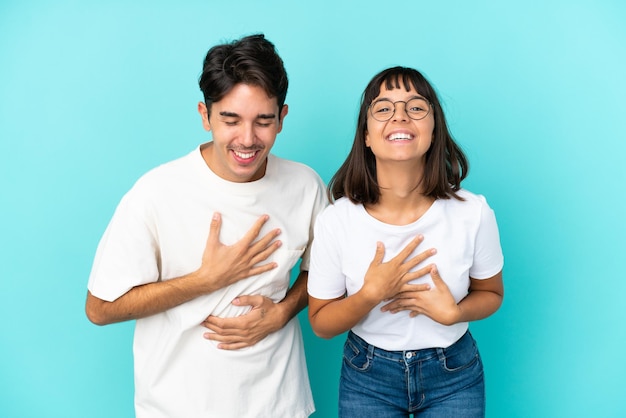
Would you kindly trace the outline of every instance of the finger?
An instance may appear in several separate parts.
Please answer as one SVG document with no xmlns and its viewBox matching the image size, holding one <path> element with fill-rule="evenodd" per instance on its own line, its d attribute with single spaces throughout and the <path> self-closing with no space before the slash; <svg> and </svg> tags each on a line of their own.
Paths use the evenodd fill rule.
<svg viewBox="0 0 626 418">
<path fill-rule="evenodd" d="M 440 285 L 445 285 L 445 283 L 441 277 L 437 268 L 434 264 L 430 266 L 430 274 L 434 283 L 436 287 L 440 287 Z"/>
<path fill-rule="evenodd" d="M 394 307 L 397 303 L 397 301 L 393 300 L 395 301 L 393 301 L 382 306 L 381 309 L 382 312 L 386 312 L 389 311 L 394 308 Z"/>
<path fill-rule="evenodd" d="M 256 307 L 260 306 L 263 302 L 263 297 L 259 295 L 243 295 L 236 298 L 232 301 L 232 304 L 238 306 L 249 306 Z"/>
<path fill-rule="evenodd" d="M 406 297 L 409 298 L 414 297 L 414 295 L 409 295 L 409 294 L 413 293 L 417 293 L 430 290 L 431 286 L 427 283 L 421 283 L 419 284 L 405 284 L 401 289 L 401 294 L 400 292 L 398 296 L 407 295 Z"/>
<path fill-rule="evenodd" d="M 394 260 L 402 261 L 406 260 L 409 256 L 418 246 L 423 240 L 423 235 L 419 234 L 401 250 L 395 258 L 394 256 Z"/>
<path fill-rule="evenodd" d="M 209 329 L 219 335 L 224 336 L 232 336 L 242 334 L 241 330 L 246 328 L 246 324 L 241 322 L 245 321 L 242 316 L 231 318 L 221 318 L 212 316 L 206 319 L 202 324 L 205 327 Z"/>
<path fill-rule="evenodd" d="M 268 215 L 263 215 L 257 219 L 253 225 L 247 232 L 241 240 L 240 242 L 244 244 L 247 248 L 258 236 L 264 224 L 268 221 L 269 217 Z"/>
<path fill-rule="evenodd" d="M 390 313 L 395 314 L 401 311 L 406 310 L 411 310 L 410 304 L 406 304 L 406 301 L 396 300 L 388 304 L 383 306 L 381 310 L 381 311 Z"/>
<path fill-rule="evenodd" d="M 203 321 L 201 325 L 216 333 L 220 334 L 224 333 L 223 321 L 219 318 L 215 317 L 210 317 Z"/>
<path fill-rule="evenodd" d="M 281 230 L 278 228 L 276 228 L 266 234 L 259 240 L 248 246 L 253 254 L 261 253 L 265 250 L 273 246 L 270 244 L 275 244 L 279 241 L 272 242 L 275 238 L 281 234 Z M 242 241 L 242 243 L 246 244 L 246 241 Z"/>
<path fill-rule="evenodd" d="M 219 238 L 221 227 L 222 220 L 221 218 L 221 214 L 217 212 L 214 212 L 212 218 L 210 225 L 209 234 L 207 240 L 207 246 L 210 244 L 219 244 Z"/>
<path fill-rule="evenodd" d="M 236 336 L 225 336 L 214 333 L 208 332 L 203 334 L 203 337 L 208 340 L 216 342 L 218 348 L 232 347 L 240 344 L 244 344 L 240 346 L 250 345 L 250 344 L 240 337 Z"/>
<path fill-rule="evenodd" d="M 276 241 L 272 243 L 272 244 L 261 250 L 262 249 L 255 248 L 256 246 L 251 247 L 250 250 L 254 254 L 250 261 L 250 265 L 254 265 L 265 260 L 273 253 L 282 246 L 282 241 Z M 255 253 L 256 250 L 256 255 Z"/>
<path fill-rule="evenodd" d="M 428 258 L 436 254 L 437 252 L 436 248 L 431 248 L 415 256 L 405 263 L 409 268 L 415 267 L 416 266 Z"/>
<path fill-rule="evenodd" d="M 404 277 L 403 276 L 403 281 L 407 284 L 411 281 L 425 276 L 431 273 L 431 270 L 433 265 L 432 264 L 425 267 L 423 267 L 412 272 L 406 273 Z"/>
<path fill-rule="evenodd" d="M 240 349 L 249 347 L 257 343 L 256 342 L 256 341 L 252 342 L 246 342 L 226 343 L 222 343 L 218 344 L 217 348 L 224 350 L 238 350 Z"/>
<path fill-rule="evenodd" d="M 376 245 L 376 249 L 374 257 L 374 259 L 372 260 L 372 264 L 377 264 L 375 265 L 381 264 L 384 258 L 385 252 L 385 248 L 383 243 L 381 242 L 377 242 Z"/>
<path fill-rule="evenodd" d="M 249 269 L 247 274 L 245 274 L 249 277 L 261 274 L 276 268 L 278 264 L 274 262 L 269 263 L 258 266 L 255 266 Z"/>
</svg>

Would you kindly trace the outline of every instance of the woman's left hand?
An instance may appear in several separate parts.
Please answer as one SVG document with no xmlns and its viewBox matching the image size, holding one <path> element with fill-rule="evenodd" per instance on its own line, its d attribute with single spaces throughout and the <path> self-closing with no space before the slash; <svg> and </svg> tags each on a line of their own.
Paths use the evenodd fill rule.
<svg viewBox="0 0 626 418">
<path fill-rule="evenodd" d="M 406 289 L 400 293 L 389 303 L 383 306 L 381 310 L 385 312 L 395 313 L 406 310 L 410 310 L 410 316 L 414 317 L 421 314 L 428 316 L 435 321 L 444 325 L 451 325 L 459 322 L 461 315 L 461 310 L 451 293 L 448 287 L 439 274 L 438 270 L 435 265 L 431 265 L 430 274 L 434 285 L 428 290 L 416 291 L 411 289 L 412 285 L 407 284 Z"/>
</svg>

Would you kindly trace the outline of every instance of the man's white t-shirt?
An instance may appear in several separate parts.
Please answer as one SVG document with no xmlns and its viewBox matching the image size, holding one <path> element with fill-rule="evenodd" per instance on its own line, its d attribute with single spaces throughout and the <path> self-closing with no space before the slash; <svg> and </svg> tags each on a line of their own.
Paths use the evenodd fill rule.
<svg viewBox="0 0 626 418">
<path fill-rule="evenodd" d="M 466 200 L 462 201 L 453 198 L 436 200 L 424 215 L 411 224 L 399 226 L 384 223 L 369 215 L 362 204 L 354 204 L 346 198 L 342 198 L 326 208 L 317 219 L 308 280 L 308 292 L 313 297 L 326 300 L 356 293 L 363 285 L 365 273 L 374 257 L 377 242 L 381 241 L 385 247 L 384 263 L 394 257 L 418 234 L 424 235 L 424 240 L 410 257 L 414 256 L 430 248 L 436 248 L 438 252 L 412 270 L 416 270 L 432 263 L 436 264 L 439 272 L 457 302 L 467 296 L 470 279 L 487 279 L 502 271 L 503 258 L 495 216 L 484 197 L 461 189 L 457 194 Z M 468 329 L 467 322 L 445 327 L 422 314 L 412 319 L 407 310 L 394 314 L 379 310 L 386 302 L 382 302 L 352 328 L 353 332 L 374 346 L 391 351 L 412 350 L 437 347 L 446 348 L 458 340 Z M 413 282 L 417 283 L 433 283 L 428 275 Z"/>
<path fill-rule="evenodd" d="M 276 262 L 278 267 L 268 272 L 245 279 L 209 295 L 202 296 L 167 311 L 136 321 L 134 344 L 136 417 L 142 418 L 251 417 L 306 417 L 314 411 L 305 360 L 300 327 L 297 318 L 252 347 L 239 350 L 219 350 L 214 342 L 203 338 L 206 328 L 200 325 L 207 316 L 232 317 L 244 314 L 251 308 L 234 306 L 231 302 L 239 295 L 264 295 L 277 302 L 283 299 L 290 285 L 290 271 L 301 258 L 300 270 L 308 270 L 314 218 L 326 206 L 325 187 L 318 175 L 307 166 L 270 155 L 265 176 L 256 182 L 234 183 L 220 178 L 208 168 L 198 148 L 186 156 L 158 167 L 144 175 L 122 199 L 99 244 L 88 286 L 92 295 L 111 302 L 135 286 L 182 276 L 199 269 L 214 211 L 222 215 L 220 241 L 227 246 L 239 241 L 261 215 L 268 214 L 269 218 L 259 236 L 280 227 L 282 246 L 265 262 Z"/>
</svg>

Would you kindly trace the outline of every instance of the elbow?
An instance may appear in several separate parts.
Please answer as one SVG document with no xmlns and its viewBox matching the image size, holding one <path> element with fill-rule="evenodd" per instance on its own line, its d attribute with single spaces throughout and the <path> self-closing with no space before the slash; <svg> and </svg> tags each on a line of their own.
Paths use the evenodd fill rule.
<svg viewBox="0 0 626 418">
<path fill-rule="evenodd" d="M 330 339 L 336 336 L 336 334 L 323 329 L 318 326 L 312 322 L 309 323 L 311 323 L 311 327 L 315 335 L 320 338 L 329 340 Z"/>
<path fill-rule="evenodd" d="M 109 324 L 109 323 L 101 313 L 96 310 L 92 309 L 91 310 L 89 306 L 86 306 L 85 312 L 87 317 L 89 321 L 96 325 L 101 326 L 103 326 Z"/>
<path fill-rule="evenodd" d="M 336 335 L 328 333 L 318 332 L 314 332 L 317 337 L 324 339 L 329 340 L 334 337 L 336 336 Z"/>
<path fill-rule="evenodd" d="M 111 323 L 110 319 L 106 316 L 104 311 L 103 306 L 106 302 L 99 299 L 89 294 L 85 306 L 85 312 L 87 317 L 89 321 L 96 325 L 101 326 L 107 325 Z"/>
<path fill-rule="evenodd" d="M 334 335 L 327 333 L 326 333 L 319 331 L 315 331 L 314 329 L 314 333 L 317 337 L 328 340 L 334 337 Z"/>
</svg>

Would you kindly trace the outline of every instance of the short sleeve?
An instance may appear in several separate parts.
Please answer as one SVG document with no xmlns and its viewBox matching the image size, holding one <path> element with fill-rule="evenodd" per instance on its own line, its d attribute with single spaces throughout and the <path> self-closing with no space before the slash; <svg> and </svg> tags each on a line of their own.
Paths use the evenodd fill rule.
<svg viewBox="0 0 626 418">
<path fill-rule="evenodd" d="M 328 300 L 337 298 L 345 294 L 346 290 L 345 276 L 342 271 L 341 259 L 340 232 L 339 223 L 333 215 L 334 206 L 331 205 L 318 217 L 315 223 L 314 232 L 315 236 L 312 247 L 311 256 L 311 261 L 308 279 L 308 291 L 311 296 L 320 299 Z"/>
<path fill-rule="evenodd" d="M 138 195 L 137 191 L 131 189 L 122 199 L 103 235 L 97 249 L 87 289 L 95 296 L 106 301 L 113 301 L 127 292 L 135 286 L 157 281 L 159 277 L 157 237 L 153 214 L 147 201 Z"/>
<path fill-rule="evenodd" d="M 312 246 L 315 234 L 315 229 L 314 227 L 316 219 L 319 215 L 328 205 L 328 200 L 326 194 L 326 187 L 320 177 L 316 173 L 315 196 L 309 226 L 309 242 L 304 252 L 300 266 L 300 271 L 306 271 L 310 269 L 310 262 Z"/>
<path fill-rule="evenodd" d="M 499 232 L 494 211 L 490 208 L 485 199 L 481 195 L 481 216 L 475 239 L 475 247 L 473 264 L 469 273 L 471 278 L 478 279 L 486 279 L 492 277 L 502 270 L 504 262 L 503 254 L 500 242 Z"/>
</svg>

